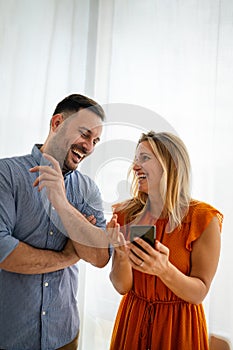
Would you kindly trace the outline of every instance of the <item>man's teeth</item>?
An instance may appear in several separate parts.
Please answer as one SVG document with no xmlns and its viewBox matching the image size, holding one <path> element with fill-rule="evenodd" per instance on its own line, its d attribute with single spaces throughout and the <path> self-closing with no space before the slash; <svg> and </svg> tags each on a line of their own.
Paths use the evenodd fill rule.
<svg viewBox="0 0 233 350">
<path fill-rule="evenodd" d="M 138 179 L 145 179 L 146 177 L 146 175 L 141 174 L 143 175 L 138 175 Z"/>
<path fill-rule="evenodd" d="M 76 154 L 74 155 L 77 155 L 81 160 L 84 156 L 84 155 L 80 153 L 76 150 L 73 149 L 72 151 L 74 151 L 72 152 Z"/>
</svg>

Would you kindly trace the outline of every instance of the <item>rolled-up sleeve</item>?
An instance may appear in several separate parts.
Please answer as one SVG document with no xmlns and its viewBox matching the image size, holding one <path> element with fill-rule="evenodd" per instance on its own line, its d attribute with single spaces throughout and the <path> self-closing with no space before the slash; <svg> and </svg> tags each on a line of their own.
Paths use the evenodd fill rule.
<svg viewBox="0 0 233 350">
<path fill-rule="evenodd" d="M 19 240 L 13 237 L 8 234 L 7 234 L 4 236 L 3 232 L 0 232 L 0 263 L 16 248 L 19 242 Z"/>
<path fill-rule="evenodd" d="M 86 175 L 82 174 L 78 171 L 74 171 L 72 175 L 65 180 L 67 190 L 67 194 L 70 199 L 71 204 L 79 210 L 83 214 L 87 216 L 93 215 L 96 219 L 96 226 L 105 229 L 106 225 L 106 221 L 104 216 L 102 199 L 101 194 L 98 187 L 95 182 Z M 74 190 L 71 194 L 71 187 Z"/>
<path fill-rule="evenodd" d="M 106 220 L 104 216 L 103 208 L 103 204 L 101 194 L 98 187 L 94 182 L 89 179 L 88 186 L 88 190 L 85 197 L 86 204 L 85 207 L 85 211 L 86 215 L 94 215 L 96 219 L 96 226 L 101 227 L 99 228 L 105 229 L 106 227 Z"/>
<path fill-rule="evenodd" d="M 0 163 L 0 263 L 18 246 L 19 240 L 13 237 L 12 234 L 14 228 L 16 217 L 16 211 L 14 199 L 13 194 L 13 190 L 11 186 L 9 170 L 2 160 Z"/>
</svg>

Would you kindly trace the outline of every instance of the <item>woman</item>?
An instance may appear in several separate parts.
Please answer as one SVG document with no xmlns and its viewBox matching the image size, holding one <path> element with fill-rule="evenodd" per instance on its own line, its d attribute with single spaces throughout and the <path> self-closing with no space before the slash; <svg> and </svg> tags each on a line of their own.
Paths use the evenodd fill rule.
<svg viewBox="0 0 233 350">
<path fill-rule="evenodd" d="M 187 151 L 183 143 L 178 137 L 168 133 L 156 133 L 152 131 L 142 135 L 137 145 L 135 159 L 132 169 L 134 173 L 134 178 L 132 186 L 134 197 L 115 206 L 114 214 L 107 226 L 110 240 L 114 248 L 112 267 L 110 278 L 116 290 L 123 295 L 116 318 L 111 341 L 110 350 L 208 350 L 208 335 L 202 302 L 207 294 L 216 271 L 220 252 L 220 234 L 223 216 L 218 210 L 205 203 L 190 198 L 190 165 Z M 153 248 L 141 238 L 136 238 L 137 242 L 145 251 L 129 242 L 130 225 L 156 225 L 156 240 Z"/>
</svg>

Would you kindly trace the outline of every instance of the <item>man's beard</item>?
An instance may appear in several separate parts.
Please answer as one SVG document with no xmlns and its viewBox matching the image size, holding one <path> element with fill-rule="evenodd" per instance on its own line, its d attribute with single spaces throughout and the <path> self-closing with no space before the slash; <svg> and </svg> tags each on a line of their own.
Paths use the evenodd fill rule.
<svg viewBox="0 0 233 350">
<path fill-rule="evenodd" d="M 62 167 L 61 167 L 63 175 L 70 171 L 74 170 L 78 167 L 78 163 L 77 166 L 75 169 L 70 167 L 68 163 L 69 163 L 68 161 L 69 157 L 69 153 L 70 149 L 67 153 L 63 163 Z"/>
<path fill-rule="evenodd" d="M 62 169 L 63 165 L 68 153 L 66 149 L 61 148 L 53 142 L 54 143 L 49 144 L 44 151 L 46 153 L 50 155 L 57 160 L 59 164 L 61 169 Z"/>
<path fill-rule="evenodd" d="M 67 173 L 67 172 L 75 170 L 82 159 L 88 155 L 88 154 L 87 150 L 80 145 L 76 144 L 71 144 L 64 142 L 63 142 L 62 146 L 60 140 L 61 136 L 55 136 L 53 140 L 51 140 L 51 142 L 47 144 L 46 149 L 44 149 L 44 152 L 50 155 L 55 158 L 58 162 L 62 170 L 63 174 Z M 79 158 L 79 160 L 76 164 L 72 162 L 72 152 L 76 152 L 75 156 Z M 77 152 L 80 153 L 80 159 L 77 153 Z"/>
<path fill-rule="evenodd" d="M 70 171 L 72 171 L 76 170 L 79 164 L 83 159 L 85 157 L 88 155 L 88 152 L 82 147 L 76 144 L 72 144 L 70 148 L 65 157 L 62 167 L 62 173 L 64 174 Z M 72 158 L 72 151 L 75 151 L 76 153 L 75 154 L 77 157 L 77 152 L 79 152 L 80 152 L 80 155 L 79 162 L 73 166 L 69 165 L 69 163 L 73 161 L 68 158 Z"/>
</svg>

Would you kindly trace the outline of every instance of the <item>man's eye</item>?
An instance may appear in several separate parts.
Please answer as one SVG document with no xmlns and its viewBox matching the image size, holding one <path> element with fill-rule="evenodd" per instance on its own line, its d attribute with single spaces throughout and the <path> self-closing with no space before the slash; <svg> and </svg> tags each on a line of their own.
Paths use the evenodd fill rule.
<svg viewBox="0 0 233 350">
<path fill-rule="evenodd" d="M 87 134 L 81 132 L 81 136 L 86 139 L 89 137 Z"/>
</svg>

